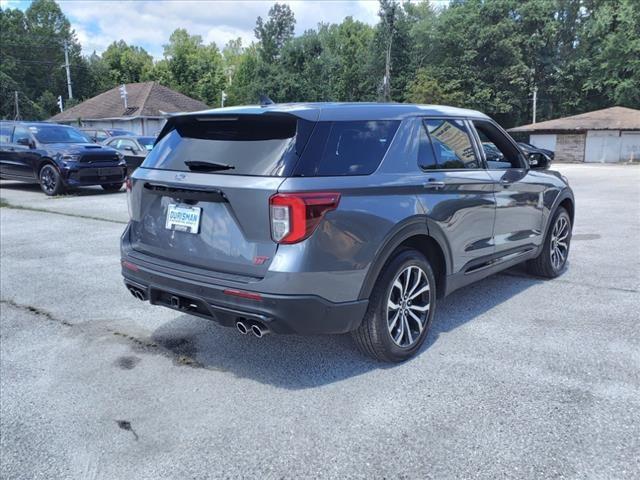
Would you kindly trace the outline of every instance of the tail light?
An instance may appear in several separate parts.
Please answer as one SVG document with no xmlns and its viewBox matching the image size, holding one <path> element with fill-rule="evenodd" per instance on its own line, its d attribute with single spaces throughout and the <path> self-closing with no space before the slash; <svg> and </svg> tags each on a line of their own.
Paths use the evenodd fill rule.
<svg viewBox="0 0 640 480">
<path fill-rule="evenodd" d="M 271 232 L 273 240 L 282 244 L 290 244 L 299 242 L 309 237 L 318 225 L 326 213 L 337 208 L 340 198 L 340 193 L 286 193 L 273 195 L 270 199 Z"/>
<path fill-rule="evenodd" d="M 127 175 L 125 182 L 126 193 L 127 199 L 127 204 L 128 208 L 129 218 L 132 219 L 132 182 L 131 178 Z"/>
</svg>

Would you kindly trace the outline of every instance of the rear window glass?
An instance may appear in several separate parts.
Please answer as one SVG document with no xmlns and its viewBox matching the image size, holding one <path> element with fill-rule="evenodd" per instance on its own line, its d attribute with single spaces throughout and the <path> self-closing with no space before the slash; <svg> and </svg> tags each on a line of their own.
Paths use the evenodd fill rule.
<svg viewBox="0 0 640 480">
<path fill-rule="evenodd" d="M 367 175 L 376 170 L 386 153 L 401 121 L 341 121 L 339 122 L 318 122 L 296 172 L 297 176 L 326 176 Z"/>
<path fill-rule="evenodd" d="M 185 171 L 196 171 L 206 173 L 259 176 L 284 176 L 289 175 L 298 158 L 297 154 L 302 149 L 306 128 L 299 124 L 305 122 L 292 116 L 262 116 L 181 118 L 174 119 L 174 128 L 159 141 L 142 164 L 143 168 Z"/>
</svg>

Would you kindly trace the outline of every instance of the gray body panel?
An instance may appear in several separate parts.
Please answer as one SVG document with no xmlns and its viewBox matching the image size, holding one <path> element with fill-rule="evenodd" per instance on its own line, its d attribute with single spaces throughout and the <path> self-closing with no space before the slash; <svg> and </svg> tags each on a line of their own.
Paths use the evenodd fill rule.
<svg viewBox="0 0 640 480">
<path fill-rule="evenodd" d="M 400 119 L 401 123 L 385 156 L 374 173 L 360 176 L 264 177 L 185 172 L 139 168 L 133 174 L 132 206 L 133 217 L 122 241 L 123 259 L 154 264 L 167 275 L 178 275 L 191 281 L 271 295 L 312 296 L 337 304 L 366 300 L 377 275 L 397 244 L 411 236 L 433 239 L 444 254 L 444 294 L 497 271 L 536 256 L 540 250 L 552 212 L 564 198 L 574 199 L 563 177 L 554 172 L 512 168 L 504 169 L 422 170 L 417 163 L 418 149 L 417 132 L 424 117 L 491 120 L 479 112 L 448 107 L 368 104 L 364 105 L 304 104 L 220 109 L 186 116 L 261 114 L 265 112 L 295 115 L 308 120 Z M 339 192 L 341 196 L 338 208 L 327 213 L 311 236 L 302 242 L 288 245 L 275 243 L 270 236 L 269 197 L 276 193 L 311 192 Z M 165 230 L 163 222 L 168 204 L 176 202 L 175 197 L 151 195 L 145 188 L 146 183 L 173 188 L 207 189 L 221 193 L 225 201 L 195 202 L 204 210 L 200 235 Z M 256 258 L 264 258 L 264 263 L 256 264 Z M 475 145 L 478 157 L 485 157 Z"/>
</svg>

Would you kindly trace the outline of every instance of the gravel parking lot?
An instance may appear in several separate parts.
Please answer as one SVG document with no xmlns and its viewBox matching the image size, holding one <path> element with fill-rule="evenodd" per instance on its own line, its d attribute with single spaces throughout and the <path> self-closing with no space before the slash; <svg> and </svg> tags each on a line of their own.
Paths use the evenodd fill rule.
<svg viewBox="0 0 640 480">
<path fill-rule="evenodd" d="M 420 356 L 396 367 L 375 363 L 359 355 L 349 337 L 243 336 L 208 321 L 136 301 L 124 288 L 120 275 L 118 240 L 127 218 L 125 193 L 105 194 L 99 189 L 86 189 L 74 195 L 48 199 L 34 186 L 2 181 L 1 223 L 0 476 L 5 479 L 314 478 L 639 478 L 640 466 L 640 166 L 559 165 L 576 192 L 577 212 L 568 271 L 555 281 L 540 281 L 516 269 L 487 279 L 442 301 L 432 330 Z"/>
</svg>

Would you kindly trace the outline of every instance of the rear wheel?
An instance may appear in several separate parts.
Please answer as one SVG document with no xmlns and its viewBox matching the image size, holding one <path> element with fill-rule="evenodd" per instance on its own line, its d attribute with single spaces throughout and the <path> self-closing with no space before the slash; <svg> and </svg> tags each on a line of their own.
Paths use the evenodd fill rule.
<svg viewBox="0 0 640 480">
<path fill-rule="evenodd" d="M 554 214 L 550 227 L 544 242 L 542 250 L 536 258 L 528 262 L 528 269 L 530 273 L 537 276 L 549 278 L 555 278 L 561 273 L 565 266 L 568 257 L 572 232 L 571 218 L 565 208 L 559 207 Z"/>
<path fill-rule="evenodd" d="M 417 250 L 402 250 L 385 266 L 373 289 L 367 312 L 359 328 L 352 332 L 355 341 L 362 352 L 378 360 L 388 362 L 401 362 L 413 356 L 420 348 L 426 339 L 427 333 L 435 312 L 436 295 L 434 274 L 428 260 Z"/>
<path fill-rule="evenodd" d="M 56 167 L 50 164 L 45 164 L 41 169 L 39 175 L 39 181 L 41 189 L 46 195 L 51 196 L 62 194 L 65 190 L 61 177 Z"/>
<path fill-rule="evenodd" d="M 105 191 L 110 192 L 115 192 L 119 191 L 122 187 L 124 183 L 112 183 L 110 184 L 101 184 L 101 186 Z"/>
</svg>

